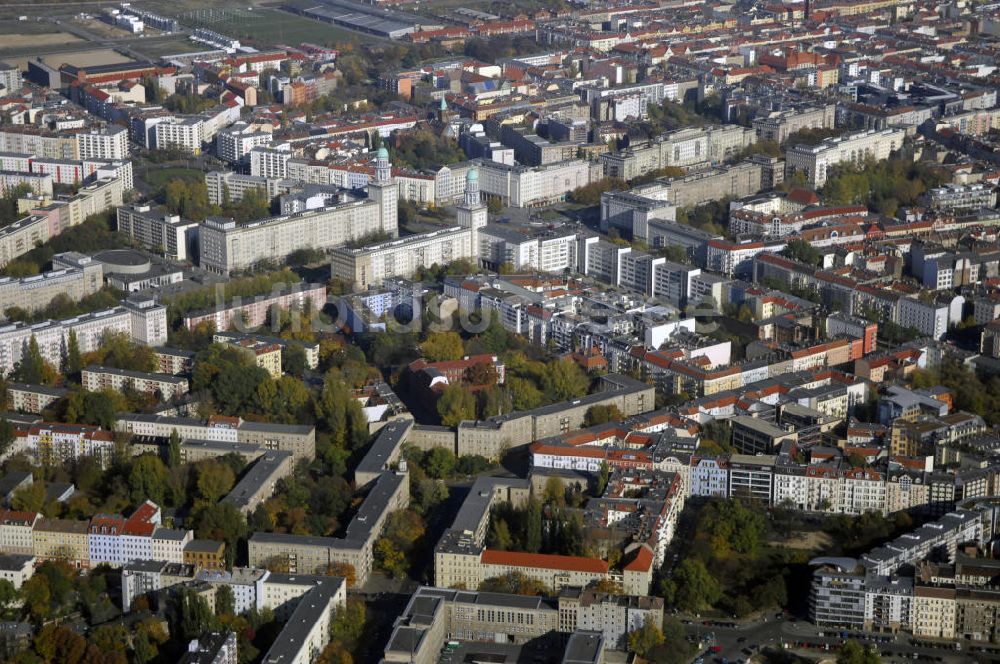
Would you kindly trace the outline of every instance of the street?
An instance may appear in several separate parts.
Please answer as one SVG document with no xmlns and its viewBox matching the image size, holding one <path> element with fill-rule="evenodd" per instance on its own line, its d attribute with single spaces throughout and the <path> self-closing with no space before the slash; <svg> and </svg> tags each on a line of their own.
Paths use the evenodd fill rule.
<svg viewBox="0 0 1000 664">
<path fill-rule="evenodd" d="M 788 649 L 807 657 L 834 656 L 837 647 L 844 642 L 843 632 L 791 619 L 770 617 L 755 622 L 735 624 L 727 621 L 684 619 L 686 634 L 704 642 L 697 656 L 704 656 L 706 662 L 725 659 L 731 662 L 745 659 L 757 650 L 772 646 L 784 645 Z M 863 644 L 875 645 L 885 662 L 917 661 L 922 662 L 1000 662 L 1000 647 L 963 641 L 959 652 L 951 642 L 943 642 L 939 645 L 927 642 L 916 645 L 909 634 L 886 634 L 864 633 L 852 629 L 847 636 Z M 720 648 L 718 652 L 705 653 L 713 646 Z"/>
</svg>

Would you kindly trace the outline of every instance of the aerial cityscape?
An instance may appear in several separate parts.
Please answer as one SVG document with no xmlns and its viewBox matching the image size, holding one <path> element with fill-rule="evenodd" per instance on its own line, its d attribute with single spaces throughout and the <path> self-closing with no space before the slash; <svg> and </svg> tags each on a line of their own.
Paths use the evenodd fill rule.
<svg viewBox="0 0 1000 664">
<path fill-rule="evenodd" d="M 0 15 L 0 662 L 15 664 L 825 664 L 1000 663 L 1000 1 L 983 0 L 4 0 Z"/>
</svg>

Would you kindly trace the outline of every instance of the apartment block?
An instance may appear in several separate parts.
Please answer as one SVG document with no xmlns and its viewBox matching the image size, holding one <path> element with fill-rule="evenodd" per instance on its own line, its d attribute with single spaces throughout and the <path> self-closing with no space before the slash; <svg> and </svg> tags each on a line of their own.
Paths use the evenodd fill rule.
<svg viewBox="0 0 1000 664">
<path fill-rule="evenodd" d="M 250 565 L 258 567 L 277 565 L 287 569 L 289 573 L 323 574 L 334 564 L 348 564 L 354 568 L 357 585 L 364 585 L 369 577 L 374 561 L 374 543 L 381 534 L 389 514 L 406 506 L 409 501 L 409 475 L 404 472 L 386 472 L 379 475 L 355 516 L 348 526 L 343 538 L 303 536 L 286 534 L 256 532 L 249 538 L 248 546 Z"/>
<path fill-rule="evenodd" d="M 791 134 L 807 129 L 831 129 L 835 127 L 836 113 L 836 106 L 831 104 L 820 107 L 788 110 L 772 112 L 764 116 L 755 118 L 752 122 L 752 127 L 758 139 L 773 141 L 779 144 L 783 144 Z"/>
<path fill-rule="evenodd" d="M 80 263 L 78 267 L 56 269 L 33 276 L 18 278 L 4 277 L 0 278 L 0 310 L 15 308 L 31 313 L 44 309 L 56 295 L 64 294 L 72 300 L 77 301 L 101 289 L 103 285 L 103 267 L 101 263 L 88 259 Z"/>
<path fill-rule="evenodd" d="M 148 204 L 134 204 L 117 208 L 117 229 L 128 236 L 138 245 L 162 255 L 171 260 L 188 261 L 196 242 L 198 223 L 182 219 L 177 215 L 172 215 L 161 209 L 155 209 Z"/>
<path fill-rule="evenodd" d="M 15 430 L 15 439 L 12 449 L 16 452 L 24 452 L 41 465 L 60 465 L 85 457 L 93 457 L 102 468 L 108 467 L 113 457 L 115 445 L 113 437 L 110 433 L 95 426 L 66 424 L 47 422 L 38 422 L 28 425 L 18 425 Z"/>
<path fill-rule="evenodd" d="M 581 427 L 587 410 L 593 406 L 614 404 L 627 416 L 645 412 L 653 406 L 654 387 L 620 374 L 609 374 L 601 378 L 602 384 L 597 392 L 575 400 L 479 421 L 465 421 L 458 425 L 456 447 L 458 455 L 479 454 L 488 458 L 498 458 L 504 450 L 530 443 L 539 439 L 564 433 Z"/>
<path fill-rule="evenodd" d="M 311 369 L 316 369 L 319 361 L 319 343 L 285 339 L 280 337 L 223 331 L 213 334 L 213 343 L 239 344 L 247 340 L 266 344 L 277 345 L 282 351 L 290 347 L 297 346 L 302 349 L 305 354 L 307 366 Z M 277 368 L 280 372 L 280 361 Z"/>
<path fill-rule="evenodd" d="M 214 205 L 223 205 L 226 201 L 235 202 L 243 200 L 247 193 L 251 191 L 262 192 L 269 200 L 279 195 L 281 191 L 280 183 L 283 181 L 279 178 L 258 176 L 230 171 L 212 171 L 205 174 L 205 180 L 209 196 L 209 202 Z"/>
<path fill-rule="evenodd" d="M 11 554 L 22 555 L 34 555 L 34 529 L 38 521 L 42 518 L 41 514 L 22 511 L 0 510 L 0 551 Z"/>
<path fill-rule="evenodd" d="M 259 449 L 291 452 L 296 462 L 301 459 L 312 460 L 315 456 L 315 427 L 304 425 L 292 425 L 244 421 L 240 418 L 215 416 L 205 420 L 193 418 L 175 417 L 130 413 L 120 413 L 114 430 L 149 439 L 157 439 L 166 442 L 175 431 L 182 439 L 182 446 L 190 441 L 208 441 L 238 445 L 239 449 L 252 450 L 255 455 Z M 227 451 L 236 451 L 235 447 Z"/>
<path fill-rule="evenodd" d="M 7 399 L 6 408 L 11 411 L 40 414 L 47 408 L 60 399 L 64 398 L 69 393 L 66 388 L 48 386 L 44 385 L 31 385 L 20 383 L 7 383 Z"/>
<path fill-rule="evenodd" d="M 303 595 L 271 647 L 261 660 L 263 664 L 310 664 L 329 642 L 331 637 L 331 627 L 336 610 L 344 606 L 343 578 L 339 590 L 326 585 L 316 586 Z"/>
<path fill-rule="evenodd" d="M 255 508 L 273 495 L 279 480 L 290 475 L 294 469 L 293 457 L 290 452 L 282 451 L 267 451 L 253 462 L 230 492 L 223 498 L 223 502 L 233 504 L 244 514 L 249 515 Z"/>
<path fill-rule="evenodd" d="M 413 276 L 420 267 L 436 264 L 445 266 L 455 260 L 474 258 L 480 252 L 478 235 L 470 229 L 460 226 L 455 226 L 357 248 L 339 247 L 331 250 L 331 274 L 352 284 L 358 289 L 365 289 L 388 278 Z"/>
<path fill-rule="evenodd" d="M 574 159 L 534 167 L 506 165 L 498 162 L 475 160 L 479 171 L 481 191 L 488 197 L 496 197 L 505 204 L 515 207 L 532 207 L 546 205 L 565 199 L 569 192 L 600 178 L 596 165 L 582 159 Z"/>
<path fill-rule="evenodd" d="M 830 169 L 840 164 L 859 165 L 868 159 L 883 160 L 902 147 L 905 131 L 901 129 L 883 129 L 854 132 L 827 139 L 814 146 L 795 145 L 786 152 L 786 177 L 791 177 L 796 173 L 802 173 L 807 184 L 812 187 L 820 187 L 826 183 Z"/>
<path fill-rule="evenodd" d="M 127 128 L 119 125 L 109 125 L 104 128 L 81 132 L 75 134 L 79 158 L 85 160 L 89 159 L 110 160 L 127 160 L 130 155 L 130 149 Z"/>
<path fill-rule="evenodd" d="M 227 331 L 237 326 L 245 326 L 245 332 L 251 332 L 266 324 L 273 308 L 292 312 L 309 310 L 314 314 L 319 312 L 325 304 L 327 296 L 326 288 L 324 284 L 300 282 L 275 288 L 272 293 L 255 297 L 248 301 L 241 298 L 235 298 L 229 302 L 218 302 L 216 307 L 206 310 L 190 312 L 183 317 L 183 324 L 190 331 L 203 324 L 211 325 L 214 331 Z"/>
<path fill-rule="evenodd" d="M 97 349 L 105 333 L 110 332 L 124 333 L 137 343 L 145 345 L 160 345 L 166 341 L 166 308 L 150 300 L 128 300 L 121 306 L 60 321 L 49 321 L 31 326 L 20 323 L 12 323 L 0 328 L 0 373 L 9 373 L 20 360 L 29 340 L 34 337 L 44 358 L 54 366 L 59 366 L 68 335 L 71 330 L 75 333 L 81 352 L 86 353 Z"/>
<path fill-rule="evenodd" d="M 188 392 L 188 382 L 186 378 L 165 374 L 147 373 L 100 366 L 92 365 L 82 369 L 81 379 L 84 389 L 91 391 L 109 390 L 119 392 L 126 390 L 132 390 L 140 393 L 156 395 L 159 400 L 168 401 L 178 398 Z"/>
<path fill-rule="evenodd" d="M 653 182 L 619 192 L 605 192 L 601 194 L 601 218 L 600 227 L 602 232 L 607 232 L 613 227 L 623 232 L 626 238 L 649 239 L 649 222 L 653 219 L 676 221 L 677 204 L 668 200 L 668 193 L 661 182 Z"/>
<path fill-rule="evenodd" d="M 187 117 L 172 117 L 156 124 L 153 128 L 153 133 L 156 149 L 176 149 L 195 156 L 200 155 L 202 150 L 202 144 L 205 140 L 205 122 L 200 116 L 189 116 Z"/>
<path fill-rule="evenodd" d="M 501 265 L 511 266 L 514 270 L 534 269 L 544 272 L 557 273 L 567 270 L 577 270 L 577 234 L 575 230 L 567 229 L 537 232 L 524 231 L 499 224 L 489 224 L 480 229 L 478 236 L 479 240 L 478 255 L 481 261 L 493 269 L 499 269 Z"/>
<path fill-rule="evenodd" d="M 194 352 L 186 350 L 174 348 L 161 347 L 154 349 L 154 356 L 156 357 L 158 366 L 158 372 L 174 375 L 177 375 L 189 373 L 193 367 Z"/>
<path fill-rule="evenodd" d="M 764 454 L 774 454 L 785 441 L 796 442 L 798 437 L 794 431 L 789 431 L 764 420 L 746 416 L 739 416 L 731 419 L 730 423 L 732 428 L 733 446 L 740 452 L 747 455 Z"/>
<path fill-rule="evenodd" d="M 78 569 L 86 569 L 90 567 L 89 539 L 88 534 L 89 522 L 81 521 L 43 517 L 34 524 L 33 554 L 40 563 L 53 560 L 61 560 Z"/>
<path fill-rule="evenodd" d="M 259 177 L 280 179 L 288 177 L 287 166 L 288 162 L 294 155 L 287 143 L 275 147 L 262 146 L 254 147 L 249 151 L 250 161 L 250 174 Z"/>
<path fill-rule="evenodd" d="M 266 219 L 240 225 L 231 220 L 211 218 L 201 225 L 199 235 L 202 268 L 225 275 L 251 268 L 264 261 L 279 259 L 300 248 L 329 249 L 378 233 L 385 233 L 394 238 L 398 233 L 397 223 L 398 187 L 392 176 L 387 152 L 383 149 L 379 153 L 376 179 L 368 184 L 368 198 Z M 268 172 L 264 177 L 284 177 Z"/>
<path fill-rule="evenodd" d="M 233 163 L 245 161 L 249 158 L 250 153 L 254 148 L 267 146 L 272 141 L 272 133 L 268 131 L 256 130 L 251 125 L 241 122 L 237 122 L 230 127 L 219 132 L 216 137 L 216 154 L 220 159 Z"/>
</svg>

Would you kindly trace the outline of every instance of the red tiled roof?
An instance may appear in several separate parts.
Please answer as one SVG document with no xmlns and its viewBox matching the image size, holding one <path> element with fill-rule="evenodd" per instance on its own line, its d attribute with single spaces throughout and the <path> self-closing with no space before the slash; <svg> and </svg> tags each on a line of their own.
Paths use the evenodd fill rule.
<svg viewBox="0 0 1000 664">
<path fill-rule="evenodd" d="M 608 564 L 605 560 L 575 556 L 570 556 L 504 551 L 485 549 L 481 555 L 481 563 L 517 567 L 533 567 L 537 568 L 606 574 L 609 568 Z"/>
<path fill-rule="evenodd" d="M 794 189 L 787 194 L 787 200 L 805 205 L 812 205 L 818 203 L 820 200 L 818 195 L 813 191 L 801 189 Z"/>
<path fill-rule="evenodd" d="M 627 564 L 623 569 L 627 571 L 648 572 L 653 564 L 653 554 L 646 546 L 640 546 L 637 551 L 635 556 L 632 561 Z"/>
<path fill-rule="evenodd" d="M 0 524 L 5 525 L 32 524 L 39 515 L 34 512 L 26 511 L 0 510 Z"/>
<path fill-rule="evenodd" d="M 126 520 L 122 534 L 150 536 L 155 528 L 155 524 L 152 521 L 159 509 L 155 504 L 147 500 Z"/>
</svg>

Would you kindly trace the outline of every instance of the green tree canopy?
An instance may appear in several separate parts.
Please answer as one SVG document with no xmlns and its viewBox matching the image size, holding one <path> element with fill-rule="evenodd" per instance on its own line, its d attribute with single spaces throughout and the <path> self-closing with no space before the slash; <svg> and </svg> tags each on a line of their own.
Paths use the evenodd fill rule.
<svg viewBox="0 0 1000 664">
<path fill-rule="evenodd" d="M 822 253 L 808 242 L 800 239 L 793 239 L 787 243 L 786 247 L 781 251 L 782 255 L 797 261 L 813 266 L 819 266 L 822 260 Z"/>
<path fill-rule="evenodd" d="M 202 461 L 197 464 L 197 486 L 199 494 L 207 503 L 212 504 L 217 502 L 229 492 L 235 484 L 235 474 L 229 466 L 212 459 Z"/>
<path fill-rule="evenodd" d="M 548 370 L 543 379 L 545 392 L 558 401 L 570 400 L 585 395 L 589 387 L 590 381 L 584 372 L 575 362 L 567 361 L 558 361 L 548 364 Z"/>
<path fill-rule="evenodd" d="M 461 359 L 464 354 L 464 348 L 460 335 L 453 331 L 431 333 L 420 346 L 421 355 L 431 362 L 435 362 Z"/>
<path fill-rule="evenodd" d="M 702 611 L 708 609 L 720 599 L 722 592 L 718 582 L 705 566 L 701 560 L 688 558 L 682 561 L 675 570 L 672 581 L 675 585 L 675 604 L 684 611 Z"/>
<path fill-rule="evenodd" d="M 652 621 L 647 619 L 639 629 L 629 632 L 628 637 L 628 641 L 629 651 L 634 652 L 644 658 L 656 647 L 663 643 L 665 639 L 660 627 Z"/>
<path fill-rule="evenodd" d="M 132 462 L 128 481 L 131 500 L 134 505 L 139 505 L 148 499 L 158 504 L 163 504 L 167 489 L 168 473 L 167 468 L 158 456 L 151 454 L 144 454 L 135 458 Z"/>
<path fill-rule="evenodd" d="M 456 384 L 446 386 L 438 400 L 437 409 L 442 425 L 452 427 L 457 426 L 461 421 L 476 419 L 476 400 L 472 393 L 468 392 L 462 385 Z"/>
<path fill-rule="evenodd" d="M 881 660 L 879 653 L 873 646 L 863 646 L 853 639 L 848 639 L 843 645 L 838 653 L 836 660 L 836 664 L 880 664 Z"/>
<path fill-rule="evenodd" d="M 18 382 L 33 384 L 50 384 L 54 382 L 56 377 L 56 372 L 47 362 L 42 355 L 36 337 L 32 335 L 23 350 L 21 358 L 12 372 L 12 379 Z"/>
<path fill-rule="evenodd" d="M 584 426 L 589 427 L 624 419 L 624 416 L 614 403 L 609 405 L 595 405 L 588 409 L 585 415 L 584 422 Z"/>
</svg>

